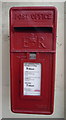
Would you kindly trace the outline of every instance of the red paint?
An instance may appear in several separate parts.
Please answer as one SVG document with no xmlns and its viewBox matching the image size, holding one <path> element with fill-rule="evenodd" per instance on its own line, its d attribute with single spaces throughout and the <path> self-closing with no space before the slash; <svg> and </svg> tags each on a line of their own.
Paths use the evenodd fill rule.
<svg viewBox="0 0 66 120">
<path fill-rule="evenodd" d="M 53 113 L 54 103 L 54 90 L 55 72 L 55 64 L 56 46 L 56 27 L 57 19 L 56 8 L 52 7 L 14 7 L 10 9 L 10 65 L 11 83 L 11 110 L 16 113 L 21 113 L 40 114 L 48 114 L 48 115 Z M 24 62 L 33 63 L 41 63 L 41 94 L 42 95 L 38 96 L 23 95 L 23 72 L 24 74 L 23 67 L 24 67 L 23 64 Z M 30 59 L 30 52 L 35 52 L 36 54 L 36 59 Z"/>
</svg>

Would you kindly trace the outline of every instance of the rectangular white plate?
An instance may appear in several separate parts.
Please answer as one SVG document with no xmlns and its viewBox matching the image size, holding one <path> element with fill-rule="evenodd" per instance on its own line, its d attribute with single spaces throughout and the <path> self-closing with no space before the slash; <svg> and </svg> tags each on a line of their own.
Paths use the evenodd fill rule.
<svg viewBox="0 0 66 120">
<path fill-rule="evenodd" d="M 40 96 L 41 82 L 41 64 L 39 63 L 24 63 L 24 78 L 23 91 L 23 95 L 27 95 Z"/>
</svg>

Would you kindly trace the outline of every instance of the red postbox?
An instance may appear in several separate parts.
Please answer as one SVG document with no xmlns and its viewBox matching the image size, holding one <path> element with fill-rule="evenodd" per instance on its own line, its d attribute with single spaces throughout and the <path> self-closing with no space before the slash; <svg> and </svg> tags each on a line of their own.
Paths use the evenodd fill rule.
<svg viewBox="0 0 66 120">
<path fill-rule="evenodd" d="M 56 8 L 54 7 L 14 7 L 10 9 L 10 64 L 11 86 L 11 110 L 16 113 L 21 113 L 40 114 L 52 114 L 54 105 L 54 89 L 55 69 L 55 64 L 56 44 L 56 31 L 57 15 Z"/>
</svg>

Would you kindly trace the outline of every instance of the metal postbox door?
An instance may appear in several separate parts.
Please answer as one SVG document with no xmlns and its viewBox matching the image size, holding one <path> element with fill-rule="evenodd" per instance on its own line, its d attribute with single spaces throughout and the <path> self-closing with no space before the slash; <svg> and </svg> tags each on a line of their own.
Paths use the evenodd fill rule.
<svg viewBox="0 0 66 120">
<path fill-rule="evenodd" d="M 41 114 L 51 114 L 53 113 L 54 99 L 54 89 L 55 69 L 55 64 L 56 44 L 56 18 L 57 20 L 56 8 L 54 7 L 14 7 L 10 9 L 10 64 L 11 84 L 11 110 L 16 113 L 20 113 Z"/>
</svg>

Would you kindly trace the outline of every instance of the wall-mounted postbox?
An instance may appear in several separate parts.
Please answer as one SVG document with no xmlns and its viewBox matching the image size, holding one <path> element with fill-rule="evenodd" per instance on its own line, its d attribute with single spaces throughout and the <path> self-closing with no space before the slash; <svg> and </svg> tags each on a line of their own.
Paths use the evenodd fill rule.
<svg viewBox="0 0 66 120">
<path fill-rule="evenodd" d="M 14 7 L 10 9 L 10 64 L 11 84 L 11 109 L 13 112 L 20 113 L 40 114 L 50 114 L 53 112 L 54 100 L 54 89 L 55 69 L 55 64 L 56 44 L 56 9 L 53 7 Z"/>
</svg>

